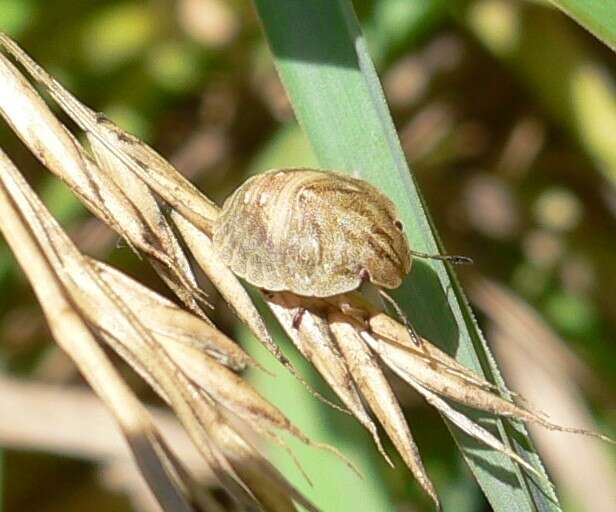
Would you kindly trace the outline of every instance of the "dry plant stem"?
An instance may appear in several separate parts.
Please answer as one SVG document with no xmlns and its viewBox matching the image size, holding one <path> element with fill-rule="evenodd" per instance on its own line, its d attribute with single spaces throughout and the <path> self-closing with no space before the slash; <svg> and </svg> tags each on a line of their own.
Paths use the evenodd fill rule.
<svg viewBox="0 0 616 512">
<path fill-rule="evenodd" d="M 354 471 L 359 474 L 356 468 L 341 452 L 330 446 L 315 442 L 310 439 L 275 407 L 262 397 L 257 391 L 240 377 L 196 349 L 176 345 L 167 347 L 170 356 L 186 374 L 209 398 L 248 423 L 256 430 L 266 435 L 275 442 L 285 448 L 293 456 L 286 444 L 276 433 L 276 429 L 286 431 L 307 445 L 319 448 L 331 452 L 344 462 Z"/>
<path fill-rule="evenodd" d="M 226 425 L 214 405 L 181 371 L 161 346 L 153 333 L 146 328 L 121 296 L 100 276 L 94 264 L 79 253 L 17 175 L 14 180 L 20 193 L 20 208 L 28 210 L 30 218 L 36 219 L 35 230 L 47 257 L 75 302 L 80 303 L 84 315 L 99 329 L 98 335 L 112 345 L 174 408 L 195 444 L 233 496 L 237 497 L 249 507 L 259 506 L 258 500 L 242 478 L 242 467 L 237 464 L 236 450 L 248 453 L 261 469 L 254 475 L 262 475 L 256 488 L 269 487 L 285 501 L 289 501 L 288 485 L 281 476 L 270 470 L 267 462 L 237 435 L 219 438 L 223 445 L 219 447 L 211 441 Z M 50 88 L 51 93 L 86 131 L 101 166 L 109 172 L 125 174 L 118 184 L 103 174 L 77 144 L 76 140 L 58 123 L 55 127 L 66 139 L 38 138 L 23 130 L 24 139 L 36 142 L 33 148 L 39 156 L 49 159 L 50 147 L 57 151 L 52 156 L 62 156 L 66 148 L 74 154 L 77 169 L 102 180 L 103 187 L 91 187 L 98 193 L 101 188 L 112 192 L 107 203 L 97 196 L 91 202 L 105 214 L 121 194 L 114 193 L 113 186 L 135 196 L 143 195 L 138 213 L 153 220 L 152 225 L 164 218 L 147 187 L 127 171 L 140 167 L 139 179 L 145 174 L 168 178 L 161 188 L 148 183 L 160 193 L 180 201 L 179 209 L 183 210 L 182 205 L 196 203 L 205 210 L 210 203 L 159 156 L 141 143 L 80 104 L 11 42 L 0 36 L 22 58 L 21 62 Z M 182 254 L 167 224 L 163 223 L 160 239 L 164 248 L 172 254 Z M 119 216 L 123 223 L 140 217 L 131 213 Z M 180 282 L 191 294 L 197 288 Z M 54 168 L 62 176 L 62 159 Z M 207 231 L 209 225 L 202 218 L 199 226 Z M 105 219 L 113 225 L 114 215 L 104 215 Z M 192 222 L 199 222 L 198 215 L 189 215 Z M 33 109 L 36 113 L 43 109 L 41 103 Z M 172 267 L 182 269 L 183 262 Z M 212 204 L 210 213 L 217 211 Z M 155 169 L 147 168 L 150 163 Z"/>
<path fill-rule="evenodd" d="M 0 94 L 0 112 L 12 129 L 31 150 L 35 156 L 55 174 L 65 181 L 87 207 L 130 240 L 135 236 L 129 236 L 127 230 L 118 224 L 110 210 L 115 210 L 118 217 L 123 214 L 131 218 L 134 211 L 130 205 L 107 179 L 106 183 L 98 181 L 100 173 L 92 172 L 95 166 L 94 162 L 87 157 L 74 137 L 56 118 L 36 91 L 4 56 L 0 54 Z M 133 235 L 139 236 L 139 231 Z"/>
<path fill-rule="evenodd" d="M 118 158 L 88 132 L 87 136 L 100 168 L 114 181 L 119 189 L 136 204 L 144 224 L 156 235 L 151 244 L 156 244 L 163 255 L 151 263 L 171 289 L 178 295 L 191 311 L 209 321 L 202 311 L 198 301 L 204 302 L 204 293 L 199 287 L 191 269 L 190 264 L 181 247 L 155 196 L 147 185 L 137 176 Z"/>
<path fill-rule="evenodd" d="M 236 277 L 220 259 L 212 249 L 212 243 L 210 237 L 176 211 L 171 211 L 171 218 L 177 227 L 189 249 L 201 267 L 239 318 L 263 344 L 279 361 L 293 372 L 295 370 L 274 342 L 268 332 L 264 322 L 245 289 Z"/>
<path fill-rule="evenodd" d="M 207 254 L 203 257 L 208 245 L 207 240 L 201 249 L 199 244 L 211 231 L 211 226 L 219 211 L 218 207 L 202 195 L 167 162 L 139 140 L 124 132 L 110 122 L 81 104 L 28 56 L 8 36 L 0 34 L 0 42 L 29 72 L 35 79 L 42 83 L 60 105 L 86 132 L 101 165 L 113 174 L 125 174 L 128 169 L 176 208 L 175 221 L 207 272 L 229 302 L 256 335 L 284 366 L 303 382 L 313 395 L 327 402 L 324 398 L 310 388 L 271 339 L 250 299 L 235 276 L 228 272 L 222 280 L 209 270 L 220 268 L 216 260 L 211 260 Z M 190 280 L 184 289 L 171 282 L 163 269 L 161 275 L 192 310 L 204 317 L 194 300 L 195 290 Z M 66 143 L 62 149 L 75 152 L 78 161 L 87 161 L 92 169 L 96 165 L 76 146 L 77 141 L 54 119 L 59 131 L 69 138 L 74 147 Z M 128 181 L 130 190 L 143 191 L 143 186 L 137 184 L 132 176 L 125 175 L 124 180 Z M 47 108 L 29 85 L 25 83 L 38 103 L 34 111 L 39 112 Z M 46 150 L 49 143 L 53 148 L 59 138 L 32 148 L 35 153 Z M 154 206 L 150 197 L 145 196 L 142 211 L 149 212 Z M 105 203 L 96 198 L 91 201 L 94 210 Z M 171 254 L 175 254 L 177 243 L 171 238 L 169 250 Z M 121 219 L 135 219 L 136 215 L 118 215 Z M 114 216 L 107 216 L 109 224 L 116 226 Z M 62 166 L 56 166 L 57 173 L 63 177 Z M 164 241 L 168 230 L 164 229 L 161 237 Z M 186 267 L 182 261 L 176 268 Z M 117 226 L 118 231 L 122 232 L 122 226 Z M 100 217 L 105 218 L 103 209 Z M 111 194 L 112 198 L 116 199 L 116 194 Z M 156 263 L 155 268 L 162 270 Z"/>
<path fill-rule="evenodd" d="M 18 59 L 37 80 L 41 82 L 64 109 L 85 130 L 100 164 L 112 176 L 119 175 L 117 188 L 131 190 L 134 196 L 141 197 L 141 212 L 162 226 L 158 236 L 169 257 L 159 253 L 155 255 L 171 269 L 190 270 L 154 199 L 149 194 L 146 185 L 150 186 L 173 205 L 175 222 L 206 272 L 240 317 L 275 357 L 301 381 L 305 382 L 270 337 L 263 322 L 247 294 L 235 276 L 227 270 L 223 274 L 217 258 L 208 249 L 210 243 L 206 233 L 211 233 L 211 224 L 218 214 L 218 208 L 181 176 L 169 163 L 140 141 L 122 131 L 81 104 L 56 81 L 34 62 L 7 35 L 0 35 L 0 43 Z M 31 147 L 46 163 L 57 161 L 49 158 L 49 148 L 61 147 L 53 156 L 59 155 L 57 164 L 52 169 L 65 180 L 64 162 L 59 157 L 65 154 L 72 154 L 74 158 L 69 164 L 77 167 L 81 173 L 85 162 L 90 170 L 97 168 L 78 146 L 76 141 L 53 116 L 37 94 L 13 67 L 7 62 L 29 99 L 25 106 L 33 109 L 33 116 L 45 113 L 50 126 L 55 127 L 54 138 L 41 138 Z M 114 218 L 130 221 L 142 217 L 130 211 L 107 216 L 104 199 L 91 197 L 81 191 L 80 196 L 98 214 L 136 246 L 148 252 L 148 247 L 144 247 L 144 241 L 153 238 L 143 235 L 148 231 L 137 225 L 137 233 L 127 233 L 125 225 L 118 225 Z M 207 319 L 195 301 L 196 291 L 192 274 L 180 274 L 190 276 L 179 280 L 180 287 L 169 276 L 165 269 L 155 264 L 156 269 L 192 311 Z M 114 182 L 103 190 L 112 189 L 111 199 L 115 200 L 123 195 L 113 193 Z M 24 140 L 28 141 L 32 130 L 22 131 Z M 39 122 L 36 126 L 46 130 L 47 123 Z M 9 118 L 22 119 L 14 112 Z M 326 400 L 311 389 L 314 395 Z M 93 172 L 94 177 L 101 172 Z M 146 214 L 154 211 L 154 216 Z M 23 96 L 15 95 L 19 100 Z"/>
<path fill-rule="evenodd" d="M 524 407 L 511 402 L 491 392 L 479 383 L 472 382 L 464 375 L 438 370 L 439 359 L 434 358 L 435 365 L 430 364 L 422 357 L 414 353 L 413 345 L 405 328 L 398 323 L 397 345 L 383 336 L 379 345 L 386 357 L 391 358 L 392 364 L 438 394 L 451 398 L 465 405 L 497 415 L 506 416 L 523 421 L 540 425 L 550 430 L 586 435 L 612 443 L 616 442 L 607 436 L 587 430 L 556 425 L 540 414 Z M 424 339 L 423 343 L 432 354 L 438 354 L 435 347 Z M 369 322 L 372 330 L 379 336 L 377 323 Z"/>
<path fill-rule="evenodd" d="M 495 282 L 483 278 L 474 281 L 471 287 L 472 301 L 482 309 L 490 320 L 488 336 L 509 379 L 534 403 L 558 417 L 560 423 L 577 424 L 593 431 L 596 427 L 578 387 L 590 382 L 592 390 L 595 384 L 589 376 L 591 371 L 544 322 L 535 310 L 509 290 Z M 575 503 L 584 503 L 588 510 L 595 512 L 610 512 L 616 502 L 616 470 L 610 460 L 609 454 L 598 441 L 557 434 L 532 425 L 533 438 L 543 453 L 543 458 L 551 469 L 557 484 L 566 489 Z"/>
<path fill-rule="evenodd" d="M 51 171 L 62 179 L 91 211 L 124 237 L 133 248 L 138 248 L 146 254 L 162 277 L 192 311 L 204 316 L 195 298 L 200 296 L 196 282 L 187 260 L 152 194 L 145 185 L 102 147 L 97 146 L 95 140 L 92 146 L 102 169 L 90 157 L 75 138 L 57 119 L 34 89 L 5 57 L 0 54 L 0 113 L 37 158 Z"/>
<path fill-rule="evenodd" d="M 116 340 L 121 341 L 122 348 L 121 355 L 128 356 L 127 361 L 139 364 L 137 368 L 159 394 L 169 402 L 186 428 L 190 437 L 228 491 L 246 505 L 253 506 L 258 503 L 251 490 L 228 464 L 226 449 L 233 454 L 235 447 L 231 446 L 221 449 L 214 441 L 217 431 L 224 422 L 215 408 L 213 403 L 208 400 L 203 400 L 204 396 L 179 368 L 166 351 L 161 348 L 125 305 L 120 303 L 120 324 L 115 328 L 119 334 Z M 97 298 L 100 302 L 109 301 L 107 305 L 110 310 L 120 301 L 119 297 L 105 294 Z"/>
<path fill-rule="evenodd" d="M 99 462 L 124 465 L 128 468 L 130 464 L 130 454 L 127 450 L 121 434 L 105 405 L 92 391 L 84 387 L 50 384 L 14 378 L 0 374 L 0 409 L 5 413 L 0 416 L 0 444 L 11 448 L 44 451 Z M 172 413 L 159 408 L 147 407 L 148 412 L 166 440 L 171 444 L 188 469 L 205 481 L 213 481 L 213 476 L 203 463 Z M 62 419 L 50 425 L 49 418 L 53 416 Z"/>
<path fill-rule="evenodd" d="M 152 149 L 131 135 L 123 131 L 101 115 L 84 106 L 59 83 L 37 64 L 10 38 L 5 34 L 0 34 L 0 44 L 9 52 L 26 68 L 33 78 L 42 84 L 62 108 L 85 132 L 94 137 L 164 199 L 178 209 L 186 218 L 205 231 L 210 233 L 213 219 L 217 216 L 217 206 L 206 198 L 168 162 Z"/>
<path fill-rule="evenodd" d="M 264 467 L 269 467 L 267 462 L 237 434 L 220 436 L 220 430 L 231 431 L 210 401 L 203 400 L 204 396 L 181 371 L 121 298 L 102 280 L 87 258 L 83 257 L 66 236 L 16 171 L 12 177 L 12 192 L 22 212 L 28 216 L 36 236 L 45 242 L 43 249 L 47 258 L 76 302 L 87 308 L 92 304 L 96 304 L 95 311 L 82 310 L 93 324 L 106 314 L 115 319 L 114 335 L 125 344 L 123 355 L 129 354 L 129 362 L 138 363 L 137 368 L 171 404 L 194 443 L 229 492 L 248 506 L 259 506 L 258 500 L 243 480 L 241 465 L 237 462 L 232 466 L 230 461 L 236 460 L 238 451 L 251 454 L 252 460 Z M 272 487 L 281 492 L 287 483 L 262 479 L 260 486 Z"/>
<path fill-rule="evenodd" d="M 177 371 L 164 355 L 156 362 L 156 356 L 161 356 L 160 352 L 156 351 L 155 343 L 151 343 L 149 347 L 151 355 L 153 355 L 156 363 L 151 365 L 150 370 L 162 368 L 162 371 L 157 371 L 153 380 L 156 380 L 158 385 L 162 388 L 179 411 L 180 416 L 190 425 L 189 430 L 195 442 L 201 449 L 204 454 L 209 454 L 208 443 L 201 434 L 201 427 L 199 418 L 195 416 L 190 405 L 189 397 L 177 391 L 181 388 L 174 386 L 173 381 L 169 378 Z M 120 309 L 122 313 L 127 313 L 130 318 L 130 313 L 123 303 L 118 297 L 115 297 L 115 304 L 111 304 L 111 309 Z M 81 269 L 77 269 L 83 273 L 83 269 L 87 269 L 89 265 L 84 261 L 79 261 L 78 251 L 73 251 L 71 255 L 76 262 L 78 267 L 81 262 Z M 133 328 L 137 325 L 138 336 L 145 340 L 149 340 L 149 335 L 134 321 L 131 326 Z M 103 299 L 109 299 L 105 292 L 109 292 L 111 290 L 104 290 L 105 287 L 103 283 L 102 289 L 97 290 Z M 97 282 L 96 276 L 91 272 L 86 272 L 95 284 L 100 288 L 102 283 Z M 144 351 L 134 358 L 145 357 L 148 352 Z M 58 267 L 61 268 L 64 262 L 57 262 Z M 78 151 L 75 151 L 78 158 L 82 156 Z M 50 256 L 58 258 L 59 254 L 53 255 Z M 77 285 L 76 290 L 81 289 Z M 134 317 L 130 320 L 136 320 Z"/>
<path fill-rule="evenodd" d="M 67 298 L 66 292 L 56 276 L 39 245 L 24 221 L 19 208 L 13 203 L 7 184 L 8 175 L 18 173 L 10 161 L 0 150 L 0 166 L 2 170 L 0 192 L 0 228 L 32 285 L 42 307 L 56 341 L 73 359 L 86 379 L 115 417 L 129 444 L 137 462 L 164 510 L 175 510 L 188 512 L 192 510 L 169 474 L 167 464 L 159 447 L 163 442 L 153 425 L 147 412 L 132 392 L 124 383 L 106 357 L 84 322 Z"/>
<path fill-rule="evenodd" d="M 450 406 L 441 396 L 447 397 L 465 405 L 494 414 L 541 425 L 549 430 L 579 433 L 610 441 L 606 436 L 576 428 L 562 427 L 550 422 L 543 416 L 525 407 L 513 403 L 492 392 L 493 386 L 468 370 L 423 338 L 420 348 L 414 344 L 406 327 L 369 305 L 358 294 L 350 294 L 324 299 L 306 298 L 287 293 L 272 295 L 279 298 L 279 308 L 286 308 L 287 324 L 297 308 L 305 308 L 304 317 L 320 314 L 329 314 L 331 330 L 338 333 L 338 343 L 342 349 L 351 338 L 351 331 L 363 339 L 385 364 L 424 396 L 426 400 L 463 431 L 494 449 L 506 455 L 517 462 L 528 471 L 544 479 L 534 468 L 487 430 Z M 352 367 L 353 358 L 357 358 L 359 353 L 355 342 L 356 351 L 348 354 L 347 363 Z M 366 392 L 360 388 L 370 403 L 371 392 Z M 284 323 L 285 314 L 278 314 L 279 319 Z M 369 364 L 367 359 L 363 365 L 365 371 Z M 346 339 L 341 338 L 341 331 L 346 333 Z M 387 422 L 391 427 L 391 416 Z"/>
<path fill-rule="evenodd" d="M 395 396 L 379 364 L 378 358 L 365 343 L 358 332 L 362 327 L 353 324 L 348 317 L 339 312 L 334 311 L 327 315 L 331 330 L 346 361 L 352 375 L 360 391 L 383 426 L 406 464 L 425 491 L 433 500 L 438 510 L 440 505 L 435 489 L 425 470 L 416 444 L 413 438 L 406 420 Z"/>
<path fill-rule="evenodd" d="M 234 342 L 213 326 L 188 312 L 169 300 L 159 295 L 110 266 L 89 258 L 90 263 L 96 270 L 101 279 L 129 304 L 135 315 L 140 318 L 144 325 L 155 337 L 161 346 L 178 345 L 204 352 L 220 363 L 235 370 L 242 370 L 251 365 L 256 365 L 255 361 Z M 112 331 L 111 325 L 107 330 Z"/>
<path fill-rule="evenodd" d="M 335 341 L 332 337 L 327 324 L 323 319 L 309 310 L 305 311 L 299 328 L 295 328 L 294 321 L 297 311 L 302 306 L 297 303 L 303 299 L 293 294 L 281 292 L 277 293 L 265 293 L 264 297 L 268 305 L 289 337 L 304 356 L 314 365 L 355 418 L 370 432 L 379 450 L 386 460 L 390 460 L 383 448 L 379 437 L 377 428 L 364 406 L 362 400 L 344 360 L 337 349 Z"/>
</svg>

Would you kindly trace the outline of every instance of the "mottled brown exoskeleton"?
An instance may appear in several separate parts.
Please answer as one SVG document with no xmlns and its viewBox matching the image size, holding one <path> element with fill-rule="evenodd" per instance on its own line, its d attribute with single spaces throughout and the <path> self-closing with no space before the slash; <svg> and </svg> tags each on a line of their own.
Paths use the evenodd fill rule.
<svg viewBox="0 0 616 512">
<path fill-rule="evenodd" d="M 369 183 L 340 173 L 307 169 L 272 170 L 251 178 L 238 188 L 225 202 L 214 228 L 214 246 L 220 256 L 233 272 L 255 286 L 272 291 L 289 291 L 299 295 L 311 297 L 329 297 L 354 290 L 367 280 L 380 288 L 397 288 L 411 269 L 411 256 L 434 257 L 411 251 L 396 208 L 391 200 Z"/>
</svg>

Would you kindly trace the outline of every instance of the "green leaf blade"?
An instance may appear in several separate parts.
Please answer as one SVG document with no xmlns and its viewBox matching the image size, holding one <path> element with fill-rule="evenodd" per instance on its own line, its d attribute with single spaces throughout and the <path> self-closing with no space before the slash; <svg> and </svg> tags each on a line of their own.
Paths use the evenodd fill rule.
<svg viewBox="0 0 616 512">
<path fill-rule="evenodd" d="M 605 0 L 549 0 L 553 4 L 575 20 L 615 52 L 616 50 L 616 2 Z"/>
<path fill-rule="evenodd" d="M 413 247 L 426 252 L 437 252 L 439 244 L 436 235 L 408 167 L 376 73 L 350 3 L 345 0 L 284 0 L 255 0 L 279 73 L 294 107 L 297 118 L 310 141 L 321 166 L 356 174 L 378 186 L 397 204 Z M 415 262 L 412 274 L 396 295 L 420 332 L 455 355 L 465 365 L 502 383 L 497 367 L 477 326 L 455 277 L 440 263 Z M 487 450 L 457 431 L 452 431 L 479 484 L 495 511 L 560 511 L 557 499 L 549 485 L 530 482 L 517 466 L 503 455 Z M 507 426 L 501 420 L 490 420 L 501 435 L 536 467 L 541 465 L 524 428 Z M 475 419 L 483 416 L 471 413 Z"/>
</svg>

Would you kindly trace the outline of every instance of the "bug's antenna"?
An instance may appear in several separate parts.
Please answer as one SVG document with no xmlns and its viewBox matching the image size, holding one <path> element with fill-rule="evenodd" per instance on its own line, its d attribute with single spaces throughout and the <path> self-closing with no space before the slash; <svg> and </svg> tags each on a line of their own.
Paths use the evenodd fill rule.
<svg viewBox="0 0 616 512">
<path fill-rule="evenodd" d="M 451 262 L 453 264 L 474 264 L 473 260 L 469 257 L 456 255 L 449 255 L 429 254 L 410 250 L 411 255 L 421 258 L 428 259 L 432 259 Z"/>
<path fill-rule="evenodd" d="M 394 309 L 399 318 L 400 318 L 408 331 L 412 341 L 417 347 L 422 347 L 422 340 L 418 333 L 409 321 L 407 317 L 402 310 L 395 300 L 386 292 L 382 288 L 376 287 L 379 293 Z"/>
</svg>

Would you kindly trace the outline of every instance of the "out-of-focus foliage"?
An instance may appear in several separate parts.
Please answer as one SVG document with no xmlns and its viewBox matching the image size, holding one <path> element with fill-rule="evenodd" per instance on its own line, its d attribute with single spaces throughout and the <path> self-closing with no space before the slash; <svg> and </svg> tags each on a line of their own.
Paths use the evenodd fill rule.
<svg viewBox="0 0 616 512">
<path fill-rule="evenodd" d="M 574 387 L 585 395 L 599 429 L 608 433 L 615 423 L 616 274 L 613 269 L 616 250 L 616 106 L 614 53 L 559 11 L 535 1 L 475 0 L 453 10 L 446 1 L 362 0 L 354 2 L 378 68 L 405 151 L 448 252 L 472 256 L 476 267 L 459 272 L 465 286 L 472 287 L 478 275 L 489 277 L 528 303 L 567 348 L 565 352 L 543 350 L 539 335 L 534 350 L 554 366 L 568 367 Z M 0 0 L 0 30 L 10 33 L 80 99 L 155 146 L 212 197 L 220 201 L 250 173 L 271 166 L 311 165 L 314 161 L 274 71 L 253 7 L 248 0 L 98 0 Z M 90 453 L 69 456 L 12 448 L 4 451 L 0 492 L 5 512 L 132 510 L 123 491 L 138 493 L 118 469 L 101 471 Z M 308 393 L 290 387 L 281 375 L 276 379 L 258 376 L 269 397 L 314 438 L 336 444 L 364 468 L 367 481 L 342 485 L 334 510 L 362 510 L 362 504 L 412 511 L 430 510 L 430 505 L 399 460 L 395 471 L 380 461 L 365 434 L 354 431 L 339 413 L 323 409 Z M 80 382 L 71 364 L 49 344 L 50 338 L 30 290 L 4 244 L 0 240 L 0 356 L 9 375 L 77 386 Z M 1 127 L 0 142 L 84 252 L 111 262 L 158 290 L 165 290 L 151 269 L 120 244 L 109 230 L 91 220 L 69 191 L 49 176 L 5 127 Z M 439 416 L 403 385 L 396 388 L 446 510 L 473 511 L 489 510 Z M 354 479 L 346 467 L 318 450 L 297 450 L 316 486 L 311 492 L 319 493 L 319 479 L 344 483 Z M 567 510 L 588 511 L 578 488 L 567 487 L 561 470 L 549 466 Z M 232 316 L 214 295 L 215 321 L 230 333 L 238 332 Z M 286 460 L 281 467 L 295 483 L 302 479 Z M 145 385 L 126 371 L 135 388 L 147 393 Z M 49 421 L 49 433 L 62 426 L 59 418 Z M 0 410 L 2 429 L 12 427 Z M 600 446 L 599 453 L 609 457 L 609 446 Z M 494 321 L 487 310 L 479 321 Z M 363 503 L 361 492 L 371 493 Z"/>
</svg>

